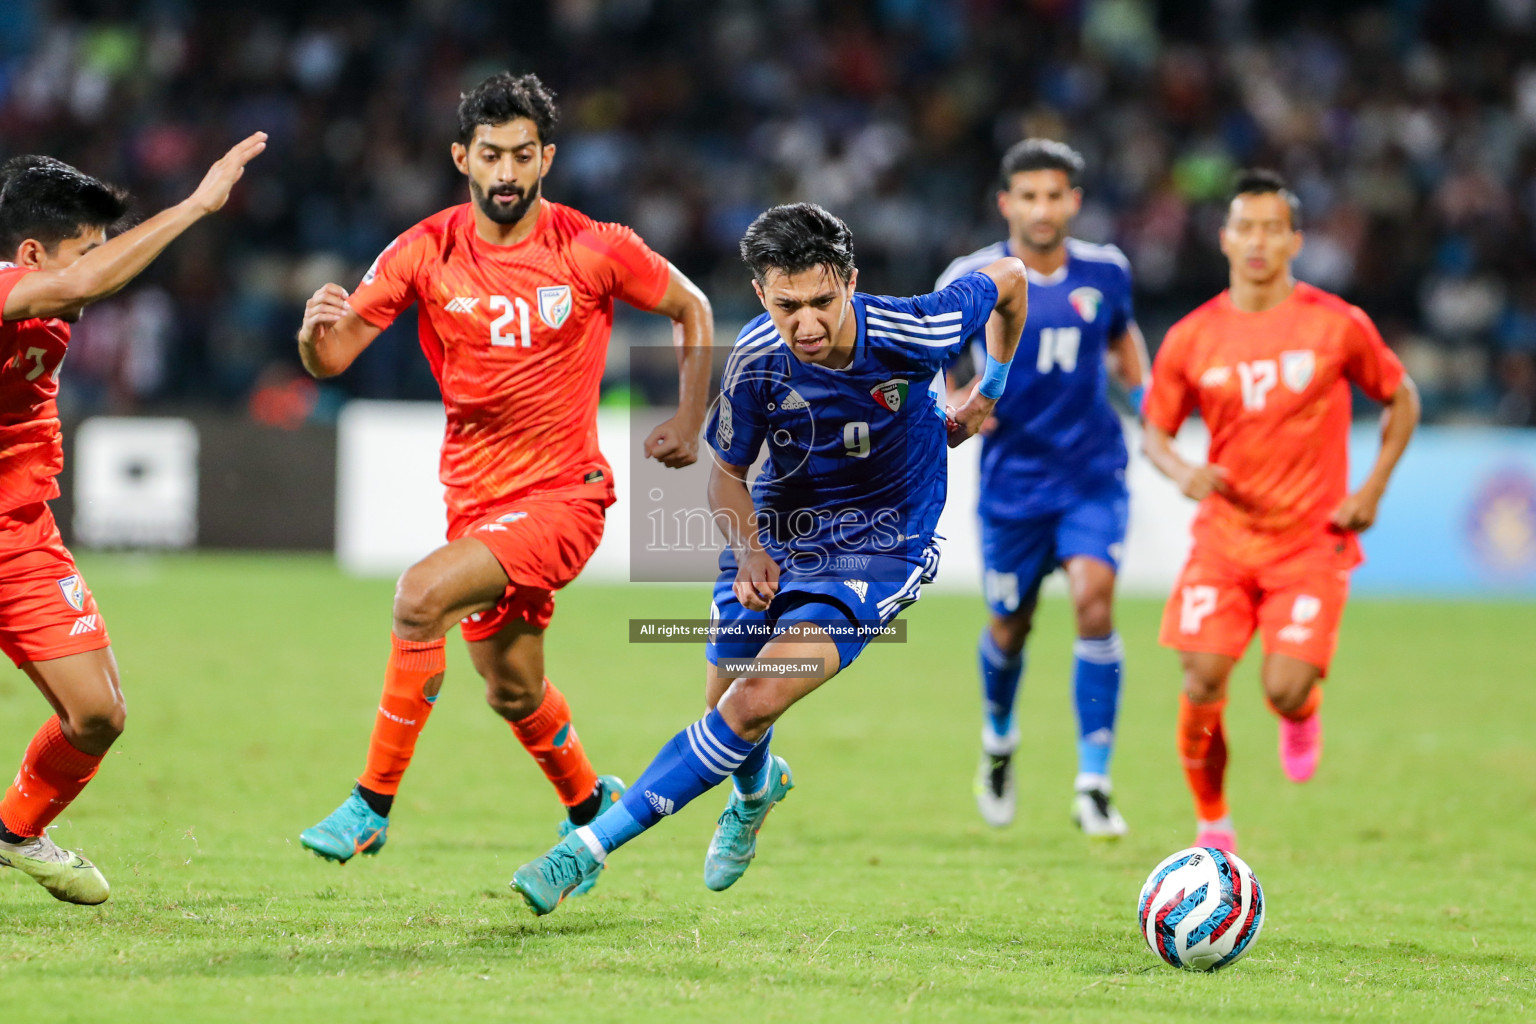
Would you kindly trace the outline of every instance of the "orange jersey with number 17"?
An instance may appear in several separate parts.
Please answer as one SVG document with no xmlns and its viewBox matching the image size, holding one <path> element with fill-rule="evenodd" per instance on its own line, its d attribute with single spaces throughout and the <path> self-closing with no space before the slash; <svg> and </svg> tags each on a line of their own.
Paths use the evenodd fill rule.
<svg viewBox="0 0 1536 1024">
<path fill-rule="evenodd" d="M 496 506 L 531 494 L 566 490 L 612 503 L 612 472 L 597 446 L 596 410 L 617 297 L 647 311 L 656 307 L 668 287 L 669 265 L 627 227 L 595 221 L 572 208 L 544 200 L 533 233 L 515 246 L 495 246 L 479 238 L 468 203 L 442 211 L 401 234 L 381 255 L 348 300 L 353 310 L 368 323 L 384 329 L 410 304 L 417 303 L 419 340 L 443 395 L 448 420 L 439 464 L 450 514 L 450 533 Z"/>
<path fill-rule="evenodd" d="M 1146 421 L 1173 435 L 1192 411 L 1199 410 L 1210 431 L 1209 463 L 1227 470 L 1228 494 L 1214 492 L 1202 501 L 1193 528 L 1196 547 L 1247 566 L 1264 566 L 1314 544 L 1331 530 L 1330 516 L 1347 494 L 1347 447 L 1351 416 L 1351 381 L 1376 402 L 1388 402 L 1402 381 L 1404 369 L 1363 311 L 1316 287 L 1298 282 L 1290 296 L 1271 309 L 1256 313 L 1237 310 L 1226 291 L 1193 311 L 1169 330 L 1155 360 L 1144 410 Z M 1353 533 L 1341 537 L 1347 566 L 1360 562 L 1358 541 Z"/>
</svg>

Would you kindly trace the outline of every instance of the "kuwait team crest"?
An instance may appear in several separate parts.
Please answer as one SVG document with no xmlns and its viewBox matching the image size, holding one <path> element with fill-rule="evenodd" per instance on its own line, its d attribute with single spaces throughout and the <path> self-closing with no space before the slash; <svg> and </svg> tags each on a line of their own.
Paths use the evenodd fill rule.
<svg viewBox="0 0 1536 1024">
<path fill-rule="evenodd" d="M 74 574 L 57 580 L 65 601 L 76 611 L 83 611 L 85 596 L 85 590 L 81 576 Z"/>
<path fill-rule="evenodd" d="M 893 378 L 877 385 L 871 389 L 870 393 L 876 402 L 893 413 L 898 412 L 905 403 L 909 388 L 909 381 L 905 379 Z"/>
<path fill-rule="evenodd" d="M 1092 323 L 1096 318 L 1103 300 L 1102 292 L 1092 287 L 1080 287 L 1072 291 L 1068 296 L 1068 300 L 1072 307 L 1085 322 Z"/>
<path fill-rule="evenodd" d="M 551 329 L 559 329 L 571 314 L 573 304 L 570 286 L 565 285 L 543 287 L 537 288 L 537 302 L 539 318 Z"/>
</svg>

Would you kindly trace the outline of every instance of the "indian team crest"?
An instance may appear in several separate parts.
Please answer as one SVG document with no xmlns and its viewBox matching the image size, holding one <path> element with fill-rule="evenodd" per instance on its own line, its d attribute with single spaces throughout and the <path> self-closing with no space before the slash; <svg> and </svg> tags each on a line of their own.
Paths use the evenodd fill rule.
<svg viewBox="0 0 1536 1024">
<path fill-rule="evenodd" d="M 905 379 L 895 378 L 879 383 L 869 391 L 876 402 L 893 413 L 899 412 L 906 400 L 909 389 L 909 381 Z"/>
<path fill-rule="evenodd" d="M 1103 294 L 1098 290 L 1091 287 L 1079 287 L 1071 292 L 1068 296 L 1068 301 L 1081 318 L 1087 323 L 1091 323 L 1095 321 L 1103 301 Z"/>
<path fill-rule="evenodd" d="M 1287 388 L 1296 393 L 1304 391 L 1313 379 L 1315 368 L 1315 353 L 1311 350 L 1294 350 L 1281 352 L 1281 377 Z"/>
<path fill-rule="evenodd" d="M 573 305 L 571 289 L 569 285 L 538 287 L 537 294 L 538 316 L 551 329 L 559 329 L 570 315 Z"/>
<path fill-rule="evenodd" d="M 73 574 L 57 580 L 57 582 L 64 598 L 71 608 L 77 611 L 83 611 L 86 593 L 82 578 L 79 574 Z"/>
</svg>

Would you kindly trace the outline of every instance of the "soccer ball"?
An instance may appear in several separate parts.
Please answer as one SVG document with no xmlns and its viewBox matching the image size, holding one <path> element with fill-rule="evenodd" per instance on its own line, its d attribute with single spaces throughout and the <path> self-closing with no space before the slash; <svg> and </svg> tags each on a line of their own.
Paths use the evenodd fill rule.
<svg viewBox="0 0 1536 1024">
<path fill-rule="evenodd" d="M 1245 956 L 1264 925 L 1265 905 L 1260 883 L 1247 864 L 1233 854 L 1211 848 L 1189 848 L 1170 855 L 1153 870 L 1141 890 L 1137 911 L 1142 934 L 1151 949 L 1170 965 L 1193 970 L 1211 971 L 1226 967 Z"/>
</svg>

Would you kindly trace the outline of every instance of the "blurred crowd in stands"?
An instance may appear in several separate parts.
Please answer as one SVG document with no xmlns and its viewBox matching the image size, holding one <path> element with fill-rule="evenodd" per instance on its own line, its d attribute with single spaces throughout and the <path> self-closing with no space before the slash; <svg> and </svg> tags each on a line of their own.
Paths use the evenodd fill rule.
<svg viewBox="0 0 1536 1024">
<path fill-rule="evenodd" d="M 142 282 L 82 320 L 64 377 L 66 412 L 129 411 L 214 402 L 279 422 L 329 414 L 348 396 L 424 398 L 436 394 L 407 316 L 348 374 L 316 389 L 300 378 L 292 337 L 309 291 L 329 279 L 349 286 L 398 231 L 466 195 L 448 157 L 459 91 L 498 69 L 535 70 L 558 92 L 564 112 L 546 195 L 601 218 L 624 221 L 709 291 L 727 344 L 754 303 L 735 245 L 750 218 L 774 201 L 822 202 L 853 225 L 864 289 L 904 294 L 926 290 L 950 258 L 1001 237 L 993 197 L 999 154 L 1026 134 L 1064 138 L 1087 156 L 1086 201 L 1076 233 L 1123 247 L 1135 271 L 1140 318 L 1154 347 L 1171 322 L 1225 285 L 1225 267 L 1215 246 L 1224 190 L 1235 167 L 1267 164 L 1289 175 L 1304 204 L 1306 244 L 1297 275 L 1364 306 L 1421 384 L 1431 420 L 1536 425 L 1536 0 L 861 0 L 275 0 L 244 6 L 181 0 L 3 0 L 0 4 L 0 154 L 47 152 L 132 189 L 144 213 L 182 198 L 226 145 L 258 127 L 273 137 L 225 212 L 178 243 Z M 654 318 L 622 316 L 621 339 L 666 339 Z M 612 387 L 623 390 L 627 361 L 620 343 L 609 367 Z"/>
</svg>

